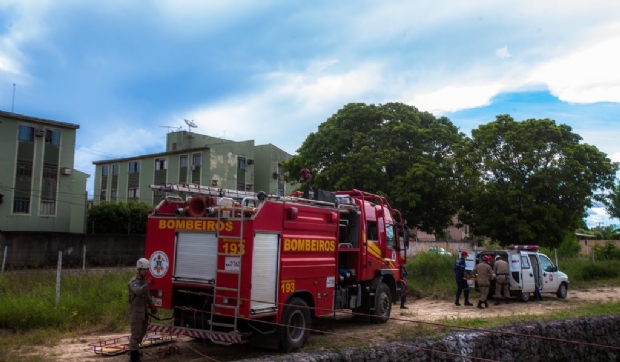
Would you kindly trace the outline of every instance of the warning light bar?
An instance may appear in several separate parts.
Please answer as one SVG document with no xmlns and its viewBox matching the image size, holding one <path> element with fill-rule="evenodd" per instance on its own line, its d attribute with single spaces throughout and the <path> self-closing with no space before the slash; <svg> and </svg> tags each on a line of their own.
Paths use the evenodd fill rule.
<svg viewBox="0 0 620 362">
<path fill-rule="evenodd" d="M 514 245 L 512 244 L 507 246 L 507 248 L 511 250 L 539 250 L 539 246 L 537 245 Z"/>
</svg>

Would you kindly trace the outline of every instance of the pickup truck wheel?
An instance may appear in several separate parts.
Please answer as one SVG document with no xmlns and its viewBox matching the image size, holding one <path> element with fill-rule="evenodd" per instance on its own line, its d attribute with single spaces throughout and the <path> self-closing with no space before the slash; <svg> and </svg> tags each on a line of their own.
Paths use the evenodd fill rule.
<svg viewBox="0 0 620 362">
<path fill-rule="evenodd" d="M 375 299 L 374 322 L 379 324 L 386 323 L 389 319 L 392 305 L 392 301 L 390 289 L 386 284 L 382 282 L 379 285 L 376 291 Z"/>
<path fill-rule="evenodd" d="M 556 296 L 561 299 L 565 299 L 567 296 L 567 291 L 568 287 L 567 287 L 566 283 L 561 283 L 556 293 Z"/>
<path fill-rule="evenodd" d="M 311 316 L 306 302 L 300 298 L 292 298 L 288 303 L 283 313 L 280 330 L 281 347 L 283 351 L 288 352 L 296 351 L 304 347 L 310 334 L 311 322 Z"/>
<path fill-rule="evenodd" d="M 528 302 L 530 299 L 530 293 L 528 292 L 521 292 L 519 296 L 519 300 L 523 302 Z"/>
</svg>

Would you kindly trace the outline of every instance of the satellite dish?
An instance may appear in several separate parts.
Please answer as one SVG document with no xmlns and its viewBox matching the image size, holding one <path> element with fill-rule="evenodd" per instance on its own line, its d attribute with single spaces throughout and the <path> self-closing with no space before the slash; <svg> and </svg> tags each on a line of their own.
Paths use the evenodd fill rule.
<svg viewBox="0 0 620 362">
<path fill-rule="evenodd" d="M 193 128 L 197 128 L 197 125 L 193 122 L 195 121 L 191 120 L 184 119 L 185 122 L 189 127 Z"/>
</svg>

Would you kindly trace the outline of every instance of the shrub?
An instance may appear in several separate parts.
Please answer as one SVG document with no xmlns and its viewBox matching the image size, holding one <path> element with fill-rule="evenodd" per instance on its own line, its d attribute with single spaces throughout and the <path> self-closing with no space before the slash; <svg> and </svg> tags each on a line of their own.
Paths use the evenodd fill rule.
<svg viewBox="0 0 620 362">
<path fill-rule="evenodd" d="M 620 260 L 620 250 L 615 244 L 611 242 L 607 242 L 604 246 L 597 245 L 593 245 L 592 249 L 597 260 Z"/>
</svg>

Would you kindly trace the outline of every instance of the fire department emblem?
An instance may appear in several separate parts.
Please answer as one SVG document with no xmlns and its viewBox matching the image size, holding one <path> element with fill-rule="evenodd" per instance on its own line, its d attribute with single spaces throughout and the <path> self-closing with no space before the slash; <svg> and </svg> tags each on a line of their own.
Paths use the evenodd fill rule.
<svg viewBox="0 0 620 362">
<path fill-rule="evenodd" d="M 150 273 L 154 276 L 152 277 L 161 278 L 167 273 L 169 265 L 169 260 L 166 254 L 162 251 L 156 251 L 151 255 L 150 260 Z"/>
</svg>

